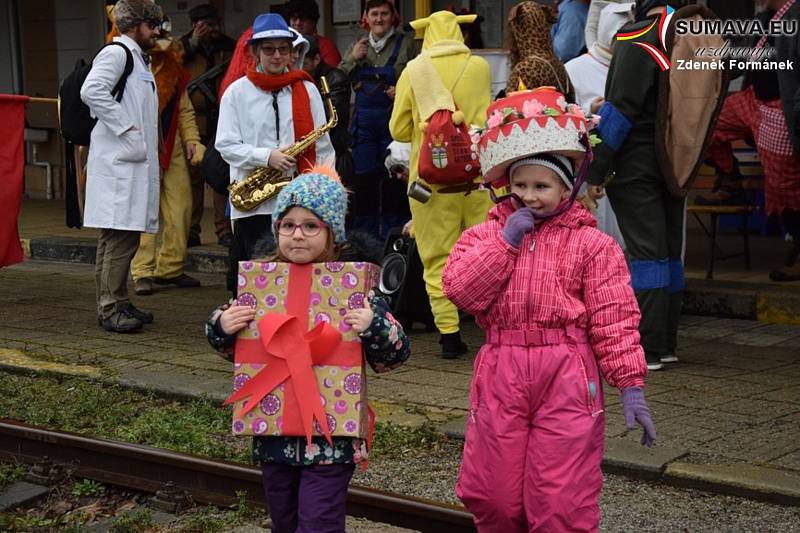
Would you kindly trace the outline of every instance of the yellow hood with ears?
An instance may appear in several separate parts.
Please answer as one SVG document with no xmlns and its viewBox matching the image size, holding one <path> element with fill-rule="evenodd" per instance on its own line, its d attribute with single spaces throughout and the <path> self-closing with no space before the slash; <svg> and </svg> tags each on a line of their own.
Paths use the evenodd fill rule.
<svg viewBox="0 0 800 533">
<path fill-rule="evenodd" d="M 425 18 L 415 20 L 410 22 L 411 27 L 417 30 L 424 30 L 424 36 L 422 49 L 427 50 L 437 43 L 445 41 L 464 43 L 463 36 L 459 27 L 459 24 L 474 22 L 477 17 L 477 14 L 461 15 L 457 15 L 449 11 L 438 11 Z"/>
</svg>

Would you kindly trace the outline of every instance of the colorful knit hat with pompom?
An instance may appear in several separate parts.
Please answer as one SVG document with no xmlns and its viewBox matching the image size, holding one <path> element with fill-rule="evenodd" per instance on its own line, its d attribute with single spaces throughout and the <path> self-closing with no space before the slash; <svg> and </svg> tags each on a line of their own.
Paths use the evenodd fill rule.
<svg viewBox="0 0 800 533">
<path fill-rule="evenodd" d="M 275 211 L 276 219 L 281 219 L 289 209 L 296 206 L 305 208 L 311 211 L 323 221 L 332 230 L 335 243 L 341 243 L 346 240 L 345 225 L 345 218 L 347 207 L 347 191 L 342 185 L 336 171 L 329 167 L 316 166 L 307 173 L 299 175 L 283 188 L 277 197 Z"/>
</svg>

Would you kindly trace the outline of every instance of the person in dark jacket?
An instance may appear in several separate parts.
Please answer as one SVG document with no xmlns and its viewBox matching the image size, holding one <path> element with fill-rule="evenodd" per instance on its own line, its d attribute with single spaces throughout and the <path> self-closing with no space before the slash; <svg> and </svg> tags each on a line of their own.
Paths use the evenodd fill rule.
<svg viewBox="0 0 800 533">
<path fill-rule="evenodd" d="M 607 185 L 608 196 L 615 212 L 624 238 L 632 285 L 641 311 L 639 330 L 649 370 L 660 370 L 664 363 L 676 362 L 677 333 L 685 281 L 682 258 L 684 233 L 685 199 L 671 195 L 656 157 L 657 106 L 659 95 L 659 66 L 637 43 L 646 43 L 656 47 L 660 46 L 658 32 L 652 29 L 632 40 L 618 40 L 611 61 L 605 88 L 605 104 L 598 110 L 601 118 L 598 130 L 602 142 L 595 147 L 588 180 L 590 186 L 588 192 L 595 199 L 601 197 L 606 177 L 614 173 L 614 178 Z M 620 32 L 641 32 L 657 20 L 665 5 L 678 9 L 684 3 L 680 0 L 636 0 L 636 21 L 623 27 Z"/>
<path fill-rule="evenodd" d="M 202 143 L 207 146 L 216 129 L 219 107 L 218 90 L 225 73 L 225 69 L 234 52 L 237 41 L 221 32 L 221 20 L 217 9 L 209 4 L 200 4 L 187 11 L 193 28 L 179 39 L 184 52 L 184 65 L 190 71 L 189 94 L 195 112 Z M 188 243 L 189 247 L 201 245 L 201 221 L 204 210 L 205 181 L 200 167 L 191 167 L 190 172 L 192 191 L 192 211 Z M 215 233 L 219 244 L 229 247 L 232 243 L 232 233 L 230 219 L 226 214 L 227 196 L 212 192 L 213 196 Z M 205 76 L 201 84 L 198 79 Z"/>
<path fill-rule="evenodd" d="M 338 119 L 336 127 L 331 130 L 329 134 L 336 156 L 336 169 L 343 182 L 349 189 L 352 185 L 353 175 L 353 162 L 350 148 L 351 140 L 349 129 L 351 90 L 348 78 L 340 69 L 332 67 L 323 61 L 318 36 L 307 34 L 303 36 L 309 42 L 309 48 L 303 61 L 303 69 L 312 76 L 321 90 L 320 79 L 324 76 L 328 84 L 333 105 L 336 111 Z M 326 114 L 328 109 L 326 104 Z"/>
</svg>

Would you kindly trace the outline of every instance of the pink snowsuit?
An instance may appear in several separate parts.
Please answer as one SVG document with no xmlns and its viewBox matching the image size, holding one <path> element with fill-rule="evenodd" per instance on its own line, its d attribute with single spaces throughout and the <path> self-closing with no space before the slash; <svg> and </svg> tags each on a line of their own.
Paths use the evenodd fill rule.
<svg viewBox="0 0 800 533">
<path fill-rule="evenodd" d="M 474 516 L 479 532 L 523 532 L 597 531 L 600 517 L 598 502 L 602 483 L 601 463 L 604 446 L 603 397 L 598 369 L 607 382 L 616 388 L 643 386 L 647 368 L 638 333 L 640 314 L 622 251 L 612 238 L 598 230 L 592 215 L 577 203 L 561 215 L 537 224 L 534 234 L 526 234 L 518 250 L 507 243 L 500 233 L 513 208 L 508 199 L 491 210 L 488 221 L 465 231 L 451 252 L 442 277 L 445 295 L 461 309 L 473 314 L 488 338 L 475 359 L 465 443 L 457 494 Z"/>
</svg>

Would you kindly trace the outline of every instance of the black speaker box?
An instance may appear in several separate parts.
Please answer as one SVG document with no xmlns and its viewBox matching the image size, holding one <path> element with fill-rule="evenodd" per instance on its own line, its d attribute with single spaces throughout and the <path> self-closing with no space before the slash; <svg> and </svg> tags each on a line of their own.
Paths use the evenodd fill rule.
<svg viewBox="0 0 800 533">
<path fill-rule="evenodd" d="M 430 332 L 435 328 L 429 300 L 422 275 L 423 268 L 415 240 L 402 234 L 402 228 L 397 227 L 390 230 L 384 248 L 384 257 L 381 263 L 380 280 L 378 290 L 390 300 L 391 307 L 394 314 L 407 330 L 411 330 L 413 322 L 423 323 Z"/>
</svg>

